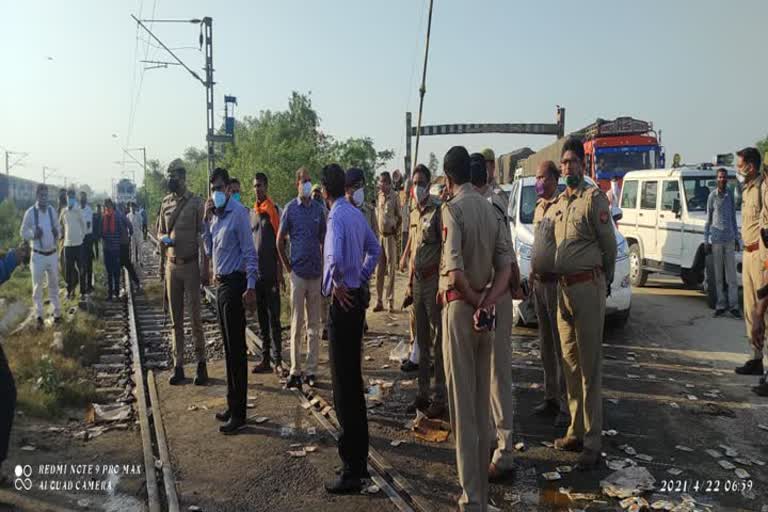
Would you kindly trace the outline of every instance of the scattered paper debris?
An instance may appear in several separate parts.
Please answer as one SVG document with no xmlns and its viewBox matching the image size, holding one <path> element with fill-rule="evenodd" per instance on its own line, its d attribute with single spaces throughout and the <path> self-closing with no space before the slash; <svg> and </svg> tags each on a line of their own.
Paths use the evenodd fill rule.
<svg viewBox="0 0 768 512">
<path fill-rule="evenodd" d="M 32 445 L 25 445 L 21 447 L 22 452 L 23 451 L 35 451 L 36 449 L 36 447 Z"/>
<path fill-rule="evenodd" d="M 311 408 L 312 406 L 310 402 L 306 402 L 306 401 L 301 403 L 301 407 L 306 410 Z"/>
<path fill-rule="evenodd" d="M 749 460 L 745 458 L 740 457 L 736 457 L 735 459 L 734 457 L 734 461 L 745 466 L 751 466 L 752 464 L 753 463 Z"/>
<path fill-rule="evenodd" d="M 724 459 L 722 459 L 718 461 L 718 463 L 722 468 L 726 470 L 730 470 L 735 469 L 736 466 L 730 462 Z"/>
<path fill-rule="evenodd" d="M 541 441 L 540 444 L 548 448 L 554 448 L 554 444 L 552 442 L 548 441 Z"/>
<path fill-rule="evenodd" d="M 191 412 L 196 411 L 198 410 L 198 406 L 193 404 L 188 406 L 187 411 Z"/>
<path fill-rule="evenodd" d="M 626 375 L 627 378 L 632 379 L 639 379 L 640 377 L 640 376 L 636 374 L 632 374 L 628 373 Z"/>
<path fill-rule="evenodd" d="M 573 470 L 572 466 L 566 465 L 562 465 L 564 466 L 557 466 L 556 469 L 557 472 L 562 474 L 563 473 L 569 473 Z"/>
<path fill-rule="evenodd" d="M 618 435 L 618 431 L 617 431 L 614 429 L 609 429 L 611 430 L 603 431 L 604 436 L 605 435 L 611 437 Z"/>
<path fill-rule="evenodd" d="M 246 405 L 247 409 L 251 409 L 255 408 L 255 404 L 251 403 L 247 403 Z"/>
<path fill-rule="evenodd" d="M 735 471 L 736 476 L 737 476 L 741 479 L 749 479 L 750 475 L 747 471 L 742 468 L 736 468 Z"/>
<path fill-rule="evenodd" d="M 377 485 L 373 484 L 365 488 L 365 493 L 368 494 L 376 494 L 380 492 L 380 488 Z"/>
<path fill-rule="evenodd" d="M 616 405 L 619 403 L 619 399 L 613 398 L 608 398 L 605 400 L 612 404 Z"/>
<path fill-rule="evenodd" d="M 691 448 L 683 445 L 677 445 L 674 447 L 678 450 L 686 452 L 691 452 L 695 451 Z"/>
<path fill-rule="evenodd" d="M 202 509 L 198 506 L 194 505 L 190 505 L 187 510 L 190 512 L 202 512 Z"/>
<path fill-rule="evenodd" d="M 552 472 L 548 472 L 542 473 L 542 477 L 547 480 L 550 481 L 554 481 L 559 480 L 562 478 L 560 473 L 556 471 Z"/>
<path fill-rule="evenodd" d="M 261 424 L 266 422 L 267 420 L 268 422 L 268 417 L 265 417 L 261 416 L 263 417 L 258 417 L 254 420 L 256 424 Z M 282 430 L 281 433 L 282 435 Z"/>
<path fill-rule="evenodd" d="M 694 395 L 690 394 L 686 395 L 686 398 L 691 401 L 698 401 L 698 397 Z"/>
<path fill-rule="evenodd" d="M 163 466 L 163 463 L 161 459 L 155 459 L 154 464 L 156 469 L 161 470 Z"/>
<path fill-rule="evenodd" d="M 517 451 L 525 451 L 526 447 L 526 445 L 524 442 L 520 441 L 521 442 L 517 442 L 514 446 L 514 449 Z"/>
<path fill-rule="evenodd" d="M 761 429 L 765 431 L 768 431 L 768 425 L 760 424 L 756 425 Z"/>
<path fill-rule="evenodd" d="M 431 419 L 419 411 L 417 411 L 417 416 L 413 423 L 412 428 L 415 437 L 428 442 L 441 443 L 447 440 L 451 430 L 449 423 L 439 419 Z"/>
<path fill-rule="evenodd" d="M 665 500 L 657 500 L 650 504 L 650 508 L 654 510 L 668 510 L 666 511 L 672 510 L 675 506 L 673 502 Z"/>
<path fill-rule="evenodd" d="M 610 469 L 616 471 L 620 470 L 628 466 L 629 462 L 625 459 L 611 459 L 606 461 L 606 466 Z"/>
<path fill-rule="evenodd" d="M 722 455 L 719 451 L 712 449 L 707 449 L 703 450 L 709 455 L 714 458 L 720 458 L 723 456 Z"/>
<path fill-rule="evenodd" d="M 678 468 L 673 467 L 668 469 L 667 468 L 667 473 L 673 476 L 677 476 L 683 473 L 683 471 L 682 470 Z"/>
<path fill-rule="evenodd" d="M 670 402 L 670 404 L 669 405 L 673 408 L 678 409 L 681 407 L 675 402 Z"/>
<path fill-rule="evenodd" d="M 686 386 L 684 387 L 691 389 L 695 388 L 695 385 L 688 383 L 684 385 Z"/>
<path fill-rule="evenodd" d="M 750 457 L 751 462 L 757 465 L 762 467 L 766 465 L 766 462 L 757 459 L 751 458 Z"/>
<path fill-rule="evenodd" d="M 86 412 L 86 422 L 91 424 L 96 423 L 110 422 L 127 420 L 130 418 L 132 410 L 130 404 L 99 404 L 91 403 Z"/>
<path fill-rule="evenodd" d="M 653 459 L 653 457 L 649 455 L 645 454 L 637 454 L 636 457 L 638 459 L 645 462 L 651 462 Z"/>
<path fill-rule="evenodd" d="M 313 453 L 317 451 L 318 447 L 313 445 L 309 446 L 305 446 L 303 450 L 307 453 Z"/>
<path fill-rule="evenodd" d="M 624 448 L 624 452 L 629 455 L 634 456 L 638 453 L 636 451 L 633 447 L 626 445 Z"/>
<path fill-rule="evenodd" d="M 372 361 L 373 359 L 373 357 L 371 356 L 365 356 L 364 359 L 366 361 Z"/>
<path fill-rule="evenodd" d="M 307 434 L 311 436 L 315 436 L 317 432 L 316 429 L 316 427 L 312 426 L 311 426 L 307 428 Z"/>
<path fill-rule="evenodd" d="M 397 439 L 399 440 L 394 440 L 390 442 L 390 445 L 394 447 L 398 447 L 399 446 L 405 442 L 404 440 L 401 440 Z"/>
<path fill-rule="evenodd" d="M 301 450 L 289 450 L 287 453 L 292 457 L 297 458 L 306 457 L 307 452 L 303 449 L 299 449 Z"/>
<path fill-rule="evenodd" d="M 607 496 L 619 498 L 625 498 L 638 495 L 645 491 L 649 491 L 654 489 L 655 479 L 644 466 L 631 466 L 626 468 L 616 471 L 600 482 L 601 489 Z"/>
</svg>

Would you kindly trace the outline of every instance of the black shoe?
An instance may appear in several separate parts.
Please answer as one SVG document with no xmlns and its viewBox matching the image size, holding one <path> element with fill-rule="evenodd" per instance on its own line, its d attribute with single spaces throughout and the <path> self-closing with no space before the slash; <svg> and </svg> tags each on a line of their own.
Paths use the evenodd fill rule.
<svg viewBox="0 0 768 512">
<path fill-rule="evenodd" d="M 515 475 L 516 471 L 514 467 L 506 469 L 499 468 L 495 463 L 490 463 L 488 471 L 488 478 L 490 483 L 510 482 L 514 480 Z"/>
<path fill-rule="evenodd" d="M 223 422 L 227 422 L 230 420 L 231 416 L 229 409 L 226 410 L 221 412 L 217 412 L 214 417 L 219 421 Z"/>
<path fill-rule="evenodd" d="M 342 474 L 336 479 L 325 483 L 324 486 L 327 493 L 334 494 L 358 494 L 362 489 L 362 482 L 360 478 Z"/>
<path fill-rule="evenodd" d="M 406 409 L 406 414 L 414 414 L 418 410 L 424 412 L 430 405 L 429 400 L 422 398 L 417 398 L 412 402 L 410 403 Z"/>
<path fill-rule="evenodd" d="M 756 395 L 764 397 L 768 397 L 768 383 L 766 383 L 764 379 L 758 386 L 756 386 L 752 387 L 752 390 Z"/>
<path fill-rule="evenodd" d="M 226 424 L 219 426 L 219 432 L 226 435 L 230 435 L 235 434 L 239 431 L 246 427 L 246 420 L 232 416 Z"/>
<path fill-rule="evenodd" d="M 183 383 L 185 379 L 184 371 L 183 367 L 179 367 L 174 369 L 174 373 L 169 379 L 169 385 L 179 385 Z"/>
<path fill-rule="evenodd" d="M 713 312 L 713 317 L 717 318 L 725 314 L 726 310 L 724 309 L 716 309 L 714 313 Z"/>
<path fill-rule="evenodd" d="M 735 368 L 735 373 L 742 375 L 762 375 L 764 372 L 764 370 L 762 358 L 758 359 L 752 359 L 747 361 L 743 366 Z"/>
<path fill-rule="evenodd" d="M 305 384 L 312 388 L 314 388 L 316 384 L 316 376 L 312 374 L 304 376 L 303 380 Z"/>
<path fill-rule="evenodd" d="M 564 411 L 559 411 L 554 421 L 554 426 L 560 428 L 569 426 L 570 422 L 570 418 L 569 413 L 563 412 Z"/>
<path fill-rule="evenodd" d="M 377 303 L 373 309 L 373 312 L 380 312 L 384 310 L 383 305 L 381 302 L 377 302 Z"/>
<path fill-rule="evenodd" d="M 577 462 L 574 469 L 581 471 L 590 471 L 596 469 L 602 459 L 601 452 L 588 449 L 584 449 L 577 459 Z"/>
<path fill-rule="evenodd" d="M 328 340 L 328 331 L 325 327 L 322 332 L 321 339 L 324 340 Z"/>
<path fill-rule="evenodd" d="M 291 375 L 285 385 L 286 390 L 287 389 L 297 389 L 301 391 L 302 387 L 302 384 L 300 376 L 296 375 Z"/>
<path fill-rule="evenodd" d="M 552 399 L 546 399 L 542 402 L 533 408 L 533 414 L 539 416 L 556 416 L 560 412 L 558 404 L 556 400 Z"/>
<path fill-rule="evenodd" d="M 274 365 L 274 372 L 276 376 L 280 379 L 285 378 L 287 374 L 287 370 L 283 367 L 281 362 L 275 362 Z"/>
<path fill-rule="evenodd" d="M 63 320 L 61 316 L 55 316 L 53 322 L 54 320 L 54 324 L 61 324 Z"/>
<path fill-rule="evenodd" d="M 739 319 L 743 318 L 743 317 L 739 309 L 737 308 L 735 308 L 730 311 L 730 312 L 733 317 L 737 319 Z"/>
<path fill-rule="evenodd" d="M 400 370 L 405 373 L 408 373 L 418 371 L 419 367 L 419 365 L 415 363 L 414 363 L 409 359 L 407 359 L 401 363 Z"/>
<path fill-rule="evenodd" d="M 197 373 L 195 378 L 193 382 L 195 386 L 196 385 L 201 386 L 206 385 L 208 381 L 207 366 L 205 362 L 199 362 L 197 366 Z"/>
<path fill-rule="evenodd" d="M 251 373 L 256 374 L 265 373 L 269 373 L 272 369 L 272 368 L 268 359 L 262 359 L 262 361 L 253 367 Z"/>
<path fill-rule="evenodd" d="M 38 330 L 42 330 L 44 327 L 44 322 L 42 318 L 43 317 L 37 317 L 36 322 L 36 326 Z"/>
<path fill-rule="evenodd" d="M 437 419 L 444 418 L 447 410 L 444 404 L 440 402 L 432 401 L 428 407 L 425 412 L 426 416 L 431 419 Z"/>
</svg>

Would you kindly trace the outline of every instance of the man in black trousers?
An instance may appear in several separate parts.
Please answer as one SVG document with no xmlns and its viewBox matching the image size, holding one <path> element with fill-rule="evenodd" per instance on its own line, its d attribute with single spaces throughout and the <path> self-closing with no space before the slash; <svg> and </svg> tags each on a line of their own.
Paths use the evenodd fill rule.
<svg viewBox="0 0 768 512">
<path fill-rule="evenodd" d="M 332 297 L 329 316 L 329 355 L 331 370 L 334 405 L 340 426 L 338 449 L 343 465 L 340 476 L 335 480 L 325 484 L 326 491 L 333 494 L 358 493 L 362 487 L 361 479 L 367 477 L 368 431 L 361 367 L 361 350 L 365 312 L 370 300 L 370 295 L 368 283 L 380 255 L 380 245 L 360 210 L 345 199 L 345 173 L 338 164 L 330 164 L 323 168 L 321 178 L 323 196 L 330 208 L 324 246 L 324 265 L 322 285 L 323 295 Z"/>
<path fill-rule="evenodd" d="M 224 342 L 227 385 L 227 410 L 217 413 L 215 418 L 226 423 L 218 429 L 222 434 L 235 434 L 246 425 L 247 370 L 245 333 L 246 321 L 244 305 L 253 306 L 256 296 L 255 288 L 258 275 L 258 262 L 250 227 L 249 210 L 228 196 L 226 192 L 229 181 L 228 170 L 216 167 L 210 178 L 211 196 L 206 205 L 206 210 L 212 213 L 210 222 L 205 225 L 205 250 L 207 255 L 212 258 L 214 275 L 217 283 L 217 314 Z"/>
</svg>

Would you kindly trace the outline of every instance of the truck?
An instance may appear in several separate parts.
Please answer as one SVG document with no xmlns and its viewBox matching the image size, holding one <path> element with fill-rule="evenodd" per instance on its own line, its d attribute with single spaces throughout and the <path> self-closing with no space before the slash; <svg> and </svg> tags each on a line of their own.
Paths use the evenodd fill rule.
<svg viewBox="0 0 768 512">
<path fill-rule="evenodd" d="M 607 192 L 610 188 L 612 179 L 616 177 L 620 189 L 624 174 L 636 170 L 664 168 L 664 153 L 663 148 L 651 122 L 624 116 L 611 120 L 598 119 L 593 123 L 571 134 L 583 140 L 585 153 L 585 175 L 589 176 L 603 190 Z M 517 163 L 523 176 L 534 176 L 539 163 L 548 160 L 559 162 L 561 150 L 567 138 L 561 138 Z"/>
</svg>

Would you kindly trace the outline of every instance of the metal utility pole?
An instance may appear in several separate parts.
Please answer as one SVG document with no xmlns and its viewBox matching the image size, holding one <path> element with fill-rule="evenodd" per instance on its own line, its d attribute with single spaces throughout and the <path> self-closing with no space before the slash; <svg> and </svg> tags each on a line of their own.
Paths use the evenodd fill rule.
<svg viewBox="0 0 768 512">
<path fill-rule="evenodd" d="M 418 162 L 418 156 L 422 118 L 424 97 L 426 90 L 426 78 L 431 30 L 431 25 L 433 6 L 433 0 L 430 0 L 429 8 L 428 21 L 423 69 L 421 86 L 419 90 L 420 96 L 419 109 L 417 121 L 417 131 L 415 145 L 413 162 L 406 170 L 406 178 L 410 176 L 411 172 L 411 167 Z"/>
<path fill-rule="evenodd" d="M 42 168 L 43 178 L 43 184 L 46 184 L 48 178 L 52 177 L 56 172 L 58 170 L 47 166 L 43 166 Z"/>
<path fill-rule="evenodd" d="M 17 165 L 21 160 L 28 156 L 28 153 L 24 152 L 17 152 L 13 151 L 5 150 L 5 167 L 6 175 L 9 176 L 10 169 Z M 12 163 L 10 163 L 10 155 L 18 155 L 19 157 Z"/>
</svg>

